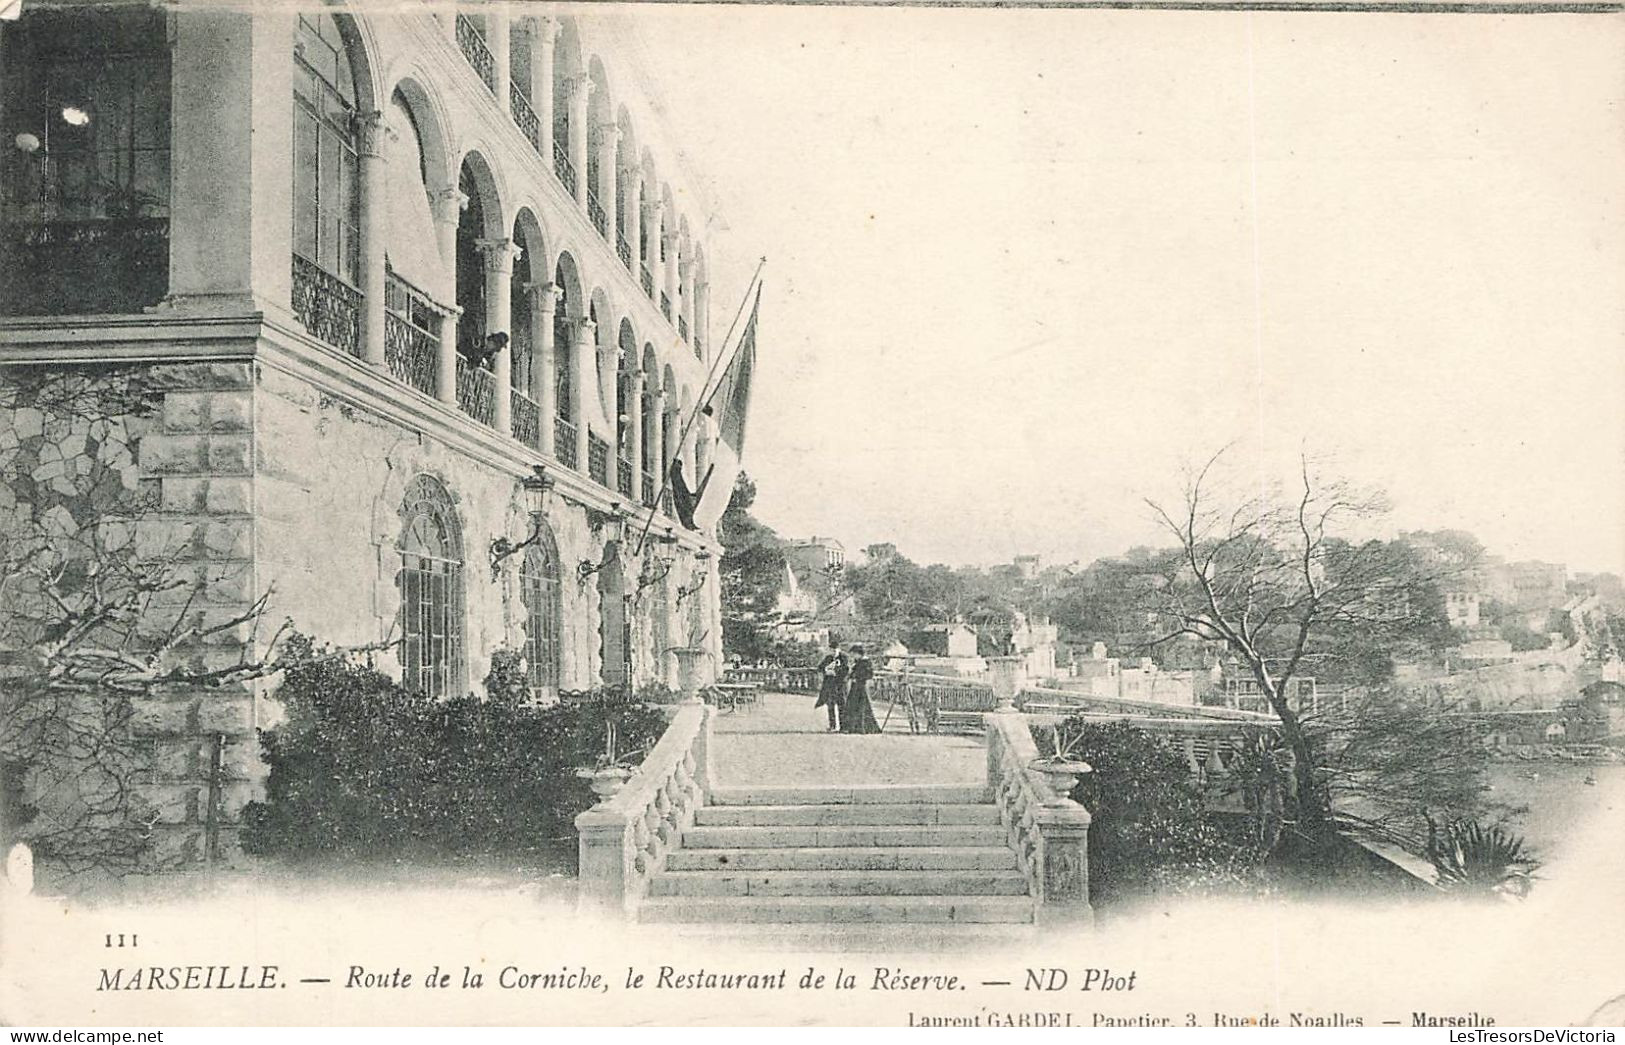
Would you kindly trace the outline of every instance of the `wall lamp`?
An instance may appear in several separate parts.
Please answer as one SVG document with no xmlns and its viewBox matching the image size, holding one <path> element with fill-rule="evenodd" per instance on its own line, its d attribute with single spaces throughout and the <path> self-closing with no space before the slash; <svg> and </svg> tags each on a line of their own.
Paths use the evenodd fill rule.
<svg viewBox="0 0 1625 1045">
<path fill-rule="evenodd" d="M 687 598 L 696 594 L 704 588 L 709 576 L 709 561 L 711 556 L 709 551 L 702 549 L 696 553 L 695 559 L 700 568 L 688 586 L 679 586 L 676 601 L 681 602 Z"/>
<path fill-rule="evenodd" d="M 605 569 L 619 558 L 620 551 L 619 546 L 624 528 L 624 518 L 621 513 L 621 502 L 613 501 L 607 513 L 588 506 L 586 512 L 589 526 L 595 534 L 608 528 L 613 531 L 607 539 L 602 558 L 598 561 L 583 560 L 577 564 L 578 581 L 584 584 L 587 579 Z"/>
<path fill-rule="evenodd" d="M 534 465 L 532 474 L 522 477 L 519 481 L 524 508 L 531 521 L 530 535 L 518 542 L 511 541 L 506 535 L 499 536 L 490 541 L 489 552 L 493 581 L 499 577 L 502 563 L 511 556 L 539 543 L 542 538 L 543 512 L 546 494 L 554 486 L 554 481 L 546 476 L 544 465 Z"/>
</svg>

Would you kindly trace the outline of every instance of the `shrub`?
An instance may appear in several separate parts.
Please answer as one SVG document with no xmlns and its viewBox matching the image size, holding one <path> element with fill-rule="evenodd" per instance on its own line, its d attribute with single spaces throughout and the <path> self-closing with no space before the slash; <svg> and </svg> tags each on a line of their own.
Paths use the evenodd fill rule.
<svg viewBox="0 0 1625 1045">
<path fill-rule="evenodd" d="M 1498 826 L 1485 826 L 1474 820 L 1459 820 L 1449 824 L 1441 831 L 1431 831 L 1426 853 L 1436 872 L 1438 885 L 1446 891 L 1465 895 L 1522 897 L 1528 894 L 1541 861 L 1526 847 L 1523 839 Z"/>
<path fill-rule="evenodd" d="M 1253 885 L 1264 851 L 1234 838 L 1205 815 L 1203 793 L 1180 755 L 1148 733 L 1123 723 L 1098 724 L 1076 716 L 1060 724 L 1060 747 L 1073 757 L 1090 763 L 1093 771 L 1081 777 L 1070 796 L 1085 806 L 1093 817 L 1089 835 L 1090 894 L 1093 904 L 1119 902 L 1152 892 L 1186 892 L 1230 889 Z M 1056 743 L 1046 730 L 1035 735 L 1042 754 L 1050 754 Z"/>
<path fill-rule="evenodd" d="M 596 702 L 538 706 L 516 700 L 463 697 L 439 701 L 409 690 L 354 659 L 334 658 L 289 669 L 278 693 L 286 708 L 286 721 L 260 736 L 269 771 L 266 803 L 251 803 L 245 813 L 244 847 L 248 852 L 301 857 L 332 854 L 423 856 L 537 852 L 571 837 L 573 818 L 595 801 L 588 786 L 573 773 L 578 766 L 593 765 L 604 746 L 605 710 Z M 611 710 L 624 750 L 647 749 L 665 728 L 659 711 L 624 703 Z"/>
</svg>

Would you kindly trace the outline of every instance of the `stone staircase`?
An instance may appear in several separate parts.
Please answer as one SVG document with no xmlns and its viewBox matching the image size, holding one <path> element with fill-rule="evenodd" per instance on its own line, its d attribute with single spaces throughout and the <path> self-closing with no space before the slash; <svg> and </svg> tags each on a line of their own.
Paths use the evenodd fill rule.
<svg viewBox="0 0 1625 1045">
<path fill-rule="evenodd" d="M 816 787 L 717 787 L 649 883 L 648 894 L 637 909 L 640 921 L 678 927 L 690 935 L 776 936 L 802 943 L 822 937 L 850 943 L 865 934 L 879 941 L 898 936 L 1019 938 L 1032 932 L 1036 908 L 989 793 L 981 786 L 877 786 Z"/>
</svg>

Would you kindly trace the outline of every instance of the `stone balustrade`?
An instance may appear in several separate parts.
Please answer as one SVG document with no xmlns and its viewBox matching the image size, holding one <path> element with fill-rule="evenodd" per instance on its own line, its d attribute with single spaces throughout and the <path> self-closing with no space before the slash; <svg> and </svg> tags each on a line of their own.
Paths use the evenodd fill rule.
<svg viewBox="0 0 1625 1045">
<path fill-rule="evenodd" d="M 1037 922 L 1044 929 L 1089 926 L 1093 919 L 1088 886 L 1088 832 L 1091 820 L 1088 810 L 1072 799 L 1055 791 L 1043 774 L 1031 767 L 1040 756 L 1024 715 L 1006 710 L 986 714 L 987 783 L 999 811 L 1007 842 L 1015 852 L 1035 905 Z"/>
<path fill-rule="evenodd" d="M 575 822 L 579 838 L 579 901 L 617 915 L 631 913 L 646 893 L 649 880 L 663 867 L 667 854 L 680 844 L 682 833 L 692 825 L 696 809 L 704 805 L 711 788 L 712 708 L 699 702 L 679 705 L 669 727 L 635 774 L 619 792 L 578 815 Z"/>
</svg>

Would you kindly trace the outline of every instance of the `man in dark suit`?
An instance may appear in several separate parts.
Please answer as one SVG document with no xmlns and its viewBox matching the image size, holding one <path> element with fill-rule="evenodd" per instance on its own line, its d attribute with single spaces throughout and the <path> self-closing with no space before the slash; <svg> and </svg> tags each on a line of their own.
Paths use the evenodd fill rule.
<svg viewBox="0 0 1625 1045">
<path fill-rule="evenodd" d="M 827 711 L 830 732 L 839 731 L 841 711 L 845 698 L 846 685 L 850 664 L 838 641 L 831 637 L 829 651 L 818 666 L 821 676 L 819 695 L 815 707 L 824 706 Z"/>
</svg>

